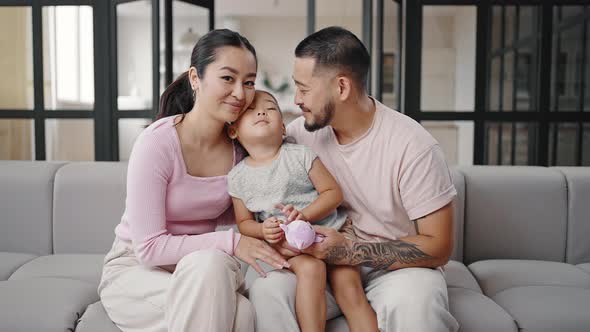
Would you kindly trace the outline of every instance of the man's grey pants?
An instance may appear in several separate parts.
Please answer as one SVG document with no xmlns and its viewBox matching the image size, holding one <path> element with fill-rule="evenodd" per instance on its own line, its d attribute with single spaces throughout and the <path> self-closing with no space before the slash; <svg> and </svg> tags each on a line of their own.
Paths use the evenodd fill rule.
<svg viewBox="0 0 590 332">
<path fill-rule="evenodd" d="M 443 274 L 440 270 L 424 268 L 408 268 L 395 271 L 379 271 L 363 268 L 361 275 L 368 300 L 377 315 L 379 330 L 389 332 L 439 332 L 457 331 L 459 327 L 458 323 L 449 312 L 447 288 Z M 266 278 L 256 278 L 249 290 L 249 298 L 256 310 L 256 330 L 261 332 L 274 331 L 299 331 L 295 313 L 295 301 L 296 279 L 294 274 L 285 270 L 271 271 Z M 341 312 L 330 290 L 326 292 L 328 309 L 326 318 L 330 319 L 340 316 Z"/>
</svg>

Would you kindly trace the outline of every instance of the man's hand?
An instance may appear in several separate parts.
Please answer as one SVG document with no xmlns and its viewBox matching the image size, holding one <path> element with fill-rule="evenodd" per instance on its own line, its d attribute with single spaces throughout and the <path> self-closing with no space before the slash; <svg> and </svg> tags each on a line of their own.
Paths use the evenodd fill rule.
<svg viewBox="0 0 590 332">
<path fill-rule="evenodd" d="M 274 249 L 280 253 L 283 257 L 288 258 L 300 255 L 302 253 L 298 249 L 294 248 L 288 244 L 288 243 L 284 238 L 277 243 L 271 245 Z"/>
<path fill-rule="evenodd" d="M 263 236 L 266 242 L 270 244 L 274 244 L 279 242 L 283 236 L 283 230 L 279 227 L 280 223 L 278 219 L 274 216 L 266 219 L 262 224 L 262 230 Z"/>
<path fill-rule="evenodd" d="M 337 265 L 356 265 L 352 261 L 351 249 L 353 245 L 353 242 L 345 237 L 335 229 L 321 226 L 313 226 L 317 234 L 324 237 L 322 242 L 315 243 L 302 251 L 302 252 L 323 260 L 328 264 Z"/>
</svg>

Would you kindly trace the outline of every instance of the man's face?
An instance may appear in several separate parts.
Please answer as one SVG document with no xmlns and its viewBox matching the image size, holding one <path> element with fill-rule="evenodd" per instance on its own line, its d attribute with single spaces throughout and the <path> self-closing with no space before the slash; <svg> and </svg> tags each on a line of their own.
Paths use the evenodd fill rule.
<svg viewBox="0 0 590 332">
<path fill-rule="evenodd" d="M 314 74 L 315 59 L 311 58 L 296 58 L 294 63 L 293 78 L 296 84 L 295 103 L 299 106 L 303 113 L 305 121 L 304 127 L 309 131 L 314 131 L 329 125 L 334 115 L 335 109 L 334 101 L 331 95 L 331 84 L 333 80 L 330 77 L 330 72 L 326 70 L 319 71 Z"/>
</svg>

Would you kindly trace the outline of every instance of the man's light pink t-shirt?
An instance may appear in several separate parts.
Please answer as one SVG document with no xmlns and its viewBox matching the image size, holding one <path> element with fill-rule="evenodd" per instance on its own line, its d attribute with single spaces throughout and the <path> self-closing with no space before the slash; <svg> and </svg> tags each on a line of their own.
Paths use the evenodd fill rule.
<svg viewBox="0 0 590 332">
<path fill-rule="evenodd" d="M 376 110 L 372 125 L 367 132 L 350 144 L 340 145 L 331 126 L 309 133 L 304 127 L 303 116 L 295 120 L 287 127 L 287 135 L 294 137 L 298 144 L 305 144 L 313 149 L 341 186 L 344 196 L 342 207 L 346 208 L 359 238 L 364 241 L 378 241 L 393 240 L 416 234 L 412 221 L 427 215 L 441 208 L 451 202 L 456 193 L 444 155 L 437 141 L 418 123 L 412 119 L 383 105 L 375 100 Z"/>
<path fill-rule="evenodd" d="M 134 250 L 139 260 L 145 265 L 151 266 L 172 265 L 191 252 L 206 249 L 219 249 L 232 256 L 241 236 L 231 231 L 215 231 L 217 225 L 236 224 L 231 199 L 227 191 L 227 176 L 197 177 L 188 174 L 182 153 L 179 137 L 173 124 L 174 115 L 156 121 L 143 131 L 134 145 L 128 165 L 126 207 L 120 223 L 114 231 L 119 238 L 132 242 Z M 234 145 L 234 166 L 241 160 L 241 153 Z"/>
</svg>

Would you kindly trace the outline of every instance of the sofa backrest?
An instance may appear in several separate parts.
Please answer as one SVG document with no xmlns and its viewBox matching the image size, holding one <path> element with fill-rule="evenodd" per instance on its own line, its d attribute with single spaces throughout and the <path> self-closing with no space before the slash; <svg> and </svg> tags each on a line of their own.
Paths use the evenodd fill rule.
<svg viewBox="0 0 590 332">
<path fill-rule="evenodd" d="M 590 262 L 590 167 L 560 167 L 556 169 L 565 175 L 567 183 L 568 205 L 568 216 L 567 220 L 568 226 L 567 235 L 566 262 L 573 264 L 586 263 Z"/>
<path fill-rule="evenodd" d="M 106 254 L 112 245 L 115 235 L 113 230 L 120 221 L 125 208 L 127 163 L 119 162 L 80 162 L 68 164 L 59 169 L 55 177 L 55 191 L 54 195 L 53 224 L 54 253 L 97 253 Z"/>
<path fill-rule="evenodd" d="M 453 231 L 454 236 L 453 241 L 454 246 L 451 258 L 452 260 L 461 261 L 463 260 L 463 250 L 464 244 L 463 240 L 464 234 L 464 220 L 465 186 L 465 180 L 463 174 L 454 168 L 451 171 L 451 176 L 457 192 L 457 195 L 453 201 L 453 210 L 454 214 Z"/>
<path fill-rule="evenodd" d="M 565 261 L 567 222 L 567 199 L 566 180 L 562 173 L 554 169 L 540 167 L 472 166 L 459 168 L 464 175 L 466 192 L 464 230 L 464 262 L 468 264 L 478 260 L 493 259 L 525 259 L 555 261 Z"/>
<path fill-rule="evenodd" d="M 63 163 L 20 161 L 0 161 L 0 251 L 30 253 L 40 255 L 52 253 L 52 239 L 51 235 L 54 174 Z"/>
</svg>

